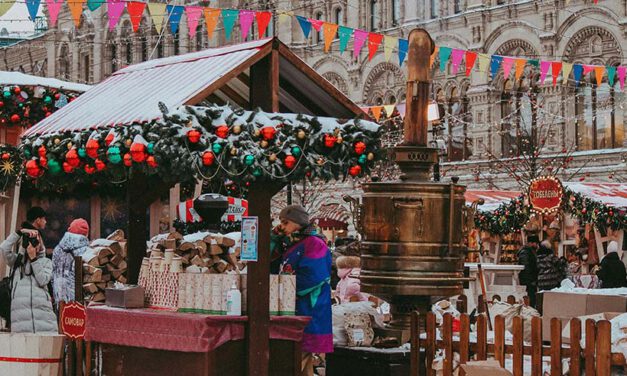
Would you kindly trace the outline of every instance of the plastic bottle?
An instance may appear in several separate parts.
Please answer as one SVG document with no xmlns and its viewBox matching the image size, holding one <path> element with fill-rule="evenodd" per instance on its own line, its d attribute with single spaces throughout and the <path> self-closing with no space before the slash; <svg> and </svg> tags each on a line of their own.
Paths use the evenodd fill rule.
<svg viewBox="0 0 627 376">
<path fill-rule="evenodd" d="M 226 316 L 241 316 L 241 293 L 237 287 L 235 283 L 233 283 L 230 289 L 227 293 L 227 299 Z"/>
</svg>

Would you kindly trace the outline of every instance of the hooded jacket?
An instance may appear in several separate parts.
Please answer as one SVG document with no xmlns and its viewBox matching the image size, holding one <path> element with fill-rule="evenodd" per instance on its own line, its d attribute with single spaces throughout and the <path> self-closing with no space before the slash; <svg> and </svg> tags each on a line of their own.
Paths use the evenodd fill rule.
<svg viewBox="0 0 627 376">
<path fill-rule="evenodd" d="M 606 254 L 602 260 L 600 265 L 600 269 L 597 274 L 602 283 L 602 288 L 617 288 L 626 286 L 626 271 L 625 266 L 621 260 L 620 260 L 617 252 L 611 252 Z"/>
<path fill-rule="evenodd" d="M 68 302 L 75 300 L 75 281 L 74 256 L 81 256 L 89 249 L 89 241 L 86 236 L 68 232 L 66 232 L 61 240 L 54 250 L 52 258 L 53 264 L 53 288 L 54 300 L 57 305 L 62 301 Z"/>
<path fill-rule="evenodd" d="M 29 261 L 25 249 L 21 243 L 21 235 L 13 231 L 0 245 L 0 249 L 3 253 L 9 267 L 13 267 L 18 257 L 18 252 L 22 254 L 22 265 L 17 268 L 13 281 L 11 295 L 11 331 L 17 333 L 58 332 L 56 320 L 47 286 L 51 279 L 52 273 L 52 261 L 45 257 L 45 248 L 41 247 L 34 262 Z"/>
<path fill-rule="evenodd" d="M 559 287 L 561 282 L 566 276 L 566 262 L 556 257 L 551 249 L 541 244 L 537 253 L 537 271 L 538 269 L 537 286 L 539 291 L 548 290 Z"/>
</svg>

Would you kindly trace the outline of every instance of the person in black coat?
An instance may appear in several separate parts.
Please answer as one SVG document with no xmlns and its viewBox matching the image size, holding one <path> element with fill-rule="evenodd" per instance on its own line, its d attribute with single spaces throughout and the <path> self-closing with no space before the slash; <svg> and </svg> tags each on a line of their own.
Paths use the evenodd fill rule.
<svg viewBox="0 0 627 376">
<path fill-rule="evenodd" d="M 600 270 L 596 273 L 601 281 L 601 288 L 613 288 L 626 287 L 627 272 L 625 266 L 622 261 L 621 261 L 617 252 L 618 248 L 618 245 L 614 240 L 607 245 L 607 252 L 608 252 L 602 260 L 600 266 Z"/>
<path fill-rule="evenodd" d="M 559 258 L 553 252 L 550 241 L 546 240 L 541 243 L 537 253 L 537 265 L 538 275 L 537 288 L 541 291 L 546 291 L 551 290 L 560 286 L 561 282 L 567 275 L 566 271 L 567 267 L 565 259 Z"/>
<path fill-rule="evenodd" d="M 532 307 L 536 307 L 537 276 L 538 273 L 537 268 L 537 262 L 536 253 L 539 241 L 538 235 L 529 235 L 527 239 L 527 243 L 517 254 L 518 263 L 524 266 L 524 268 L 519 274 L 519 284 L 526 286 L 527 294 L 529 298 L 529 302 Z"/>
</svg>

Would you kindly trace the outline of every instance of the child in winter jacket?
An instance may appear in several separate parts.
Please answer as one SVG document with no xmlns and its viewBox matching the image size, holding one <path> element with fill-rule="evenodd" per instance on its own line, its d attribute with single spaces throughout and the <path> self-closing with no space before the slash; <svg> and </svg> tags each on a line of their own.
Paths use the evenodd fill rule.
<svg viewBox="0 0 627 376">
<path fill-rule="evenodd" d="M 350 302 L 352 297 L 356 297 L 360 301 L 367 301 L 368 299 L 367 295 L 360 292 L 360 282 L 359 278 L 360 270 L 360 259 L 356 256 L 341 256 L 336 259 L 337 273 L 340 280 L 337 285 L 336 288 L 337 295 L 340 300 L 340 304 L 343 303 Z"/>
<path fill-rule="evenodd" d="M 75 300 L 75 283 L 74 256 L 81 256 L 87 251 L 89 244 L 88 233 L 89 235 L 89 225 L 85 219 L 80 218 L 72 221 L 67 231 L 53 252 L 53 291 L 55 303 L 57 305 L 62 301 L 69 302 Z"/>
</svg>

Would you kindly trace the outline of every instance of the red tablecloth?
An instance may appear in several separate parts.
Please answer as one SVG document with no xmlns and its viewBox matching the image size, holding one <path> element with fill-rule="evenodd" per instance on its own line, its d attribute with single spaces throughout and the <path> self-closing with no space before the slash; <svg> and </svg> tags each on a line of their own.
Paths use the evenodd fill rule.
<svg viewBox="0 0 627 376">
<path fill-rule="evenodd" d="M 87 311 L 85 339 L 89 341 L 119 345 L 172 351 L 205 352 L 211 351 L 228 341 L 241 340 L 245 338 L 247 316 L 221 316 L 185 313 L 180 313 L 147 309 L 124 309 L 105 306 L 89 306 Z M 301 341 L 304 328 L 309 321 L 309 317 L 293 316 L 272 316 L 270 324 L 270 339 Z"/>
</svg>

